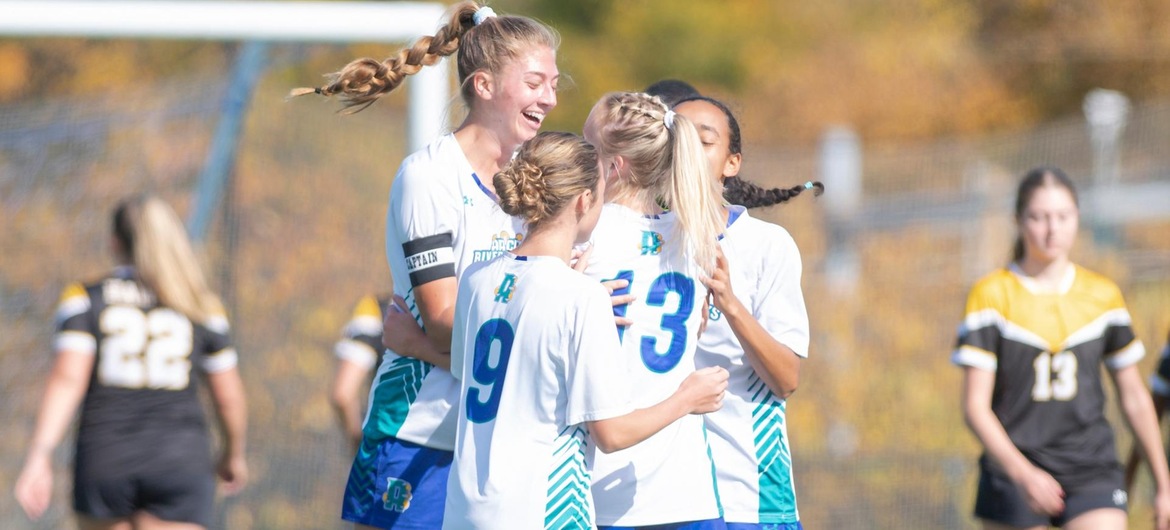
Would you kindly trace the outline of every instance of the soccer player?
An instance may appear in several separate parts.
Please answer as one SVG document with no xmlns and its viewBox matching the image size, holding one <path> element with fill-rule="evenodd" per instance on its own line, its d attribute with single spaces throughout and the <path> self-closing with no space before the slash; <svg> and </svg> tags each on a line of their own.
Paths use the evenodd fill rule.
<svg viewBox="0 0 1170 530">
<path fill-rule="evenodd" d="M 605 287 L 569 267 L 573 246 L 586 242 L 601 213 L 605 183 L 599 176 L 596 151 L 580 137 L 569 133 L 543 133 L 523 144 L 515 159 L 494 179 L 502 210 L 525 221 L 528 237 L 514 251 L 468 269 L 460 281 L 452 354 L 453 373 L 462 381 L 455 462 L 448 488 L 445 522 L 447 528 L 552 529 L 594 527 L 584 440 L 589 437 L 605 453 L 631 446 L 685 415 L 707 413 L 719 407 L 727 371 L 715 367 L 691 374 L 668 399 L 638 411 L 631 406 L 632 389 L 614 324 L 609 296 Z"/>
<path fill-rule="evenodd" d="M 800 253 L 792 237 L 782 227 L 750 217 L 744 206 L 724 206 L 723 213 L 727 226 L 719 244 L 730 260 L 719 257 L 717 269 L 705 284 L 711 291 L 713 305 L 709 309 L 707 326 L 698 343 L 697 366 L 724 366 L 730 371 L 729 390 L 722 409 L 704 416 L 727 527 L 739 530 L 792 530 L 801 529 L 792 471 L 792 458 L 786 426 L 786 399 L 798 386 L 801 359 L 806 359 L 809 339 L 808 319 L 800 284 L 802 267 Z M 710 165 L 710 175 L 723 183 L 738 175 L 742 162 L 742 143 L 738 122 L 726 104 L 708 97 L 696 96 L 680 100 L 673 110 L 695 123 Z M 780 191 L 772 198 L 781 203 L 809 189 L 821 192 L 823 185 L 812 183 Z"/>
<path fill-rule="evenodd" d="M 370 409 L 363 427 L 363 440 L 351 470 L 343 507 L 343 518 L 363 526 L 432 529 L 441 527 L 446 484 L 454 445 L 458 383 L 448 371 L 457 276 L 474 262 L 485 261 L 514 248 L 524 237 L 523 226 L 499 209 L 492 188 L 493 177 L 522 142 L 536 135 L 548 112 L 556 106 L 559 75 L 555 59 L 558 37 L 549 27 L 523 16 L 500 16 L 474 2 L 462 2 L 450 8 L 448 21 L 431 37 L 424 37 L 388 60 L 359 59 L 349 64 L 320 89 L 293 91 L 343 95 L 348 105 L 366 105 L 401 85 L 406 75 L 456 53 L 461 94 L 470 112 L 459 127 L 404 160 L 392 185 L 386 231 L 386 249 L 395 291 L 404 306 L 424 326 L 428 341 L 385 353 L 371 390 Z"/>
<path fill-rule="evenodd" d="M 334 345 L 334 354 L 337 359 L 336 369 L 331 386 L 330 401 L 336 412 L 343 432 L 355 452 L 360 446 L 362 435 L 361 429 L 362 411 L 359 395 L 363 385 L 369 385 L 369 379 L 383 348 L 383 309 L 389 302 L 389 296 L 366 295 L 359 300 L 342 332 L 342 338 Z"/>
<path fill-rule="evenodd" d="M 1168 338 L 1167 343 L 1160 356 L 1156 371 L 1149 379 L 1151 393 L 1156 417 L 1160 423 L 1164 417 L 1170 398 L 1170 338 Z M 1139 447 L 1136 443 L 1131 451 L 1126 467 L 1126 479 L 1127 491 L 1132 484 L 1137 469 L 1142 459 L 1142 454 Z"/>
<path fill-rule="evenodd" d="M 984 447 L 975 512 L 987 529 L 1062 527 L 1073 529 L 1120 530 L 1127 527 L 1127 496 L 1110 426 L 1105 417 L 1101 365 L 1105 366 L 1113 380 L 1124 415 L 1149 463 L 1156 484 L 1155 513 L 1157 530 L 1170 529 L 1170 477 L 1153 407 L 1136 364 L 1144 355 L 1144 348 L 1134 333 L 1120 290 L 1111 280 L 1072 263 L 1068 256 L 1077 235 L 1079 211 L 1074 185 L 1060 169 L 1040 167 L 1028 172 L 1019 185 L 1015 208 L 1018 236 L 1011 264 L 979 280 L 971 290 L 952 361 L 964 369 L 962 404 L 966 422 Z"/>
<path fill-rule="evenodd" d="M 632 321 L 632 325 L 618 329 L 635 389 L 634 407 L 647 407 L 666 399 L 694 369 L 696 340 L 704 319 L 705 290 L 697 279 L 714 269 L 718 235 L 723 229 L 717 180 L 708 177 L 708 165 L 694 124 L 670 110 L 657 98 L 641 93 L 609 93 L 595 105 L 585 123 L 583 136 L 596 147 L 606 178 L 606 204 L 594 233 L 586 273 L 596 279 L 623 279 L 629 285 L 614 294 L 633 294 L 636 301 L 615 308 L 615 313 Z M 723 528 L 712 468 L 701 417 L 688 414 L 636 446 L 615 453 L 594 455 L 593 493 L 599 526 L 621 528 L 670 524 L 678 528 Z M 671 209 L 665 212 L 659 201 Z"/>
<path fill-rule="evenodd" d="M 233 494 L 246 484 L 248 473 L 244 455 L 246 419 L 245 398 L 222 304 L 207 286 L 184 229 L 173 210 L 157 197 L 140 196 L 124 200 L 113 213 L 114 249 L 120 266 L 98 281 L 66 287 L 57 311 L 56 358 L 41 404 L 26 461 L 14 488 L 17 500 L 30 518 L 39 519 L 51 501 L 52 481 L 51 456 L 80 406 L 74 473 L 73 507 L 83 529 L 186 529 L 207 527 L 211 521 L 217 472 L 227 493 Z M 205 376 L 224 436 L 218 466 L 212 459 L 208 430 L 196 388 L 196 376 Z"/>
</svg>

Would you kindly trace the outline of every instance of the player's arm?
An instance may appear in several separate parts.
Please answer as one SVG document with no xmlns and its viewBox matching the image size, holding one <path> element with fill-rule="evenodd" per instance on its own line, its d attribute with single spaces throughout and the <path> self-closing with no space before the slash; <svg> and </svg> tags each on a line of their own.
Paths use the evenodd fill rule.
<svg viewBox="0 0 1170 530">
<path fill-rule="evenodd" d="M 758 376 L 779 398 L 784 399 L 792 394 L 798 386 L 801 358 L 793 349 L 777 340 L 760 322 L 735 294 L 730 279 L 729 263 L 720 248 L 717 255 L 716 268 L 711 277 L 703 280 L 710 292 L 713 304 L 725 317 L 744 350 L 745 356 Z M 799 273 L 797 273 L 797 290 L 799 293 Z M 778 293 L 787 296 L 793 296 L 788 293 Z M 785 302 L 776 299 L 777 304 Z"/>
<path fill-rule="evenodd" d="M 36 423 L 24 465 L 15 485 L 15 497 L 27 515 L 34 520 L 40 518 L 48 507 L 52 492 L 52 453 L 63 438 L 86 392 L 95 361 L 94 351 L 59 350 L 47 383 L 38 413 Z"/>
<path fill-rule="evenodd" d="M 220 459 L 216 470 L 224 484 L 224 492 L 229 495 L 237 493 L 246 485 L 248 478 L 248 471 L 245 458 L 247 419 L 245 391 L 237 368 L 234 364 L 226 368 L 208 370 L 207 380 L 223 439 Z"/>
<path fill-rule="evenodd" d="M 404 299 L 396 295 L 393 300 L 384 311 L 382 344 L 397 354 L 421 360 L 449 371 L 451 364 L 449 352 L 451 345 L 451 329 L 454 321 L 455 299 L 457 288 L 454 276 L 430 282 L 414 288 L 414 297 L 427 330 L 425 334 L 412 315 L 404 310 L 406 303 Z"/>
<path fill-rule="evenodd" d="M 1116 370 L 1110 370 L 1114 380 L 1122 410 L 1135 436 L 1136 441 L 1149 465 L 1149 469 L 1154 480 L 1156 489 L 1155 510 L 1158 520 L 1158 529 L 1162 530 L 1170 526 L 1170 473 L 1163 447 L 1157 413 L 1135 363 Z"/>
<path fill-rule="evenodd" d="M 361 412 L 358 398 L 359 393 L 369 371 L 369 366 L 344 359 L 338 359 L 330 393 L 330 401 L 336 413 L 344 433 L 354 449 L 360 444 L 362 435 L 361 426 Z"/>
<path fill-rule="evenodd" d="M 996 375 L 994 371 L 964 365 L 962 404 L 965 422 L 985 448 L 989 456 L 997 462 L 1024 494 L 1030 508 L 1036 513 L 1054 515 L 1064 511 L 1063 490 L 1051 475 L 1032 464 L 1012 442 L 1002 424 L 991 409 L 992 398 Z"/>
<path fill-rule="evenodd" d="M 728 378 L 728 371 L 721 367 L 707 367 L 694 372 L 685 379 L 671 396 L 655 405 L 634 411 L 621 416 L 588 422 L 590 434 L 598 448 L 605 454 L 627 448 L 643 441 L 680 418 L 690 414 L 704 414 L 720 409 Z"/>
<path fill-rule="evenodd" d="M 1142 451 L 1140 444 L 1135 443 L 1132 447 L 1125 469 L 1125 473 L 1126 489 L 1131 491 L 1133 483 L 1136 477 L 1137 469 L 1143 461 Z M 1154 393 L 1152 399 L 1155 416 L 1159 424 L 1164 416 L 1167 403 L 1170 399 L 1165 396 Z"/>
</svg>

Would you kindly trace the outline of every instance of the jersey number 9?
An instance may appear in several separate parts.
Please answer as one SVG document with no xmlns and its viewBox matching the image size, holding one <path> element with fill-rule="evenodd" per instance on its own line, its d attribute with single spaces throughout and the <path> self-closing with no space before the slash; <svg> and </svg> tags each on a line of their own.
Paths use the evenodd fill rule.
<svg viewBox="0 0 1170 530">
<path fill-rule="evenodd" d="M 505 319 L 492 319 L 482 325 L 476 335 L 474 345 L 472 364 L 472 382 L 465 397 L 467 418 L 474 423 L 484 423 L 494 420 L 497 415 L 505 376 L 515 336 L 514 330 Z M 493 345 L 498 342 L 499 346 L 493 363 L 492 355 Z"/>
<path fill-rule="evenodd" d="M 145 312 L 134 306 L 110 306 L 103 310 L 99 318 L 100 329 L 103 335 L 97 372 L 98 382 L 106 386 L 136 389 L 146 388 L 172 390 L 181 390 L 188 386 L 190 374 L 193 330 L 191 322 L 179 313 L 167 308 L 158 308 Z"/>
</svg>

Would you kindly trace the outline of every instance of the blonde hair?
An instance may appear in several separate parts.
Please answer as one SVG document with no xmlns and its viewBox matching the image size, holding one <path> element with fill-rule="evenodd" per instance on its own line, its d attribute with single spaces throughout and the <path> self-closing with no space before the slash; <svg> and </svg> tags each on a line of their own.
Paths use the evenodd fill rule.
<svg viewBox="0 0 1170 530">
<path fill-rule="evenodd" d="M 468 80 L 475 72 L 484 71 L 495 74 L 501 72 L 506 63 L 541 45 L 555 51 L 559 46 L 559 35 L 552 29 L 542 23 L 527 17 L 510 15 L 487 17 L 476 26 L 473 15 L 483 6 L 471 0 L 452 5 L 445 16 L 447 22 L 438 29 L 433 36 L 424 36 L 391 57 L 380 61 L 370 58 L 362 58 L 352 61 L 339 71 L 328 75 L 328 83 L 321 87 L 294 89 L 290 95 L 297 96 L 312 93 L 328 96 L 339 94 L 346 108 L 359 111 L 370 105 L 380 97 L 398 88 L 407 76 L 418 72 L 422 67 L 436 64 L 441 58 L 457 52 L 458 77 L 464 102 L 471 106 L 474 100 L 473 88 Z"/>
<path fill-rule="evenodd" d="M 114 215 L 114 232 L 126 255 L 134 265 L 140 281 L 157 295 L 161 304 L 177 311 L 196 323 L 206 323 L 211 317 L 223 316 L 224 310 L 221 300 L 209 288 L 195 256 L 183 225 L 172 208 L 159 198 L 148 195 L 141 195 L 124 200 L 117 208 Z"/>
<path fill-rule="evenodd" d="M 578 135 L 565 132 L 543 132 L 521 144 L 514 158 L 494 177 L 494 187 L 499 198 L 500 207 L 506 214 L 522 218 L 532 232 L 538 231 L 544 221 L 557 216 L 575 197 L 588 190 L 596 190 L 599 179 L 596 149 Z"/>
<path fill-rule="evenodd" d="M 598 117 L 598 152 L 604 158 L 622 156 L 626 169 L 607 191 L 609 200 L 630 198 L 639 205 L 651 207 L 660 199 L 678 216 L 686 246 L 700 266 L 709 272 L 714 268 L 718 237 L 724 228 L 721 192 L 718 180 L 710 177 L 708 164 L 697 130 L 692 122 L 683 116 L 671 113 L 671 120 L 667 120 L 668 108 L 659 98 L 642 93 L 626 93 L 617 92 L 604 95 L 600 103 L 603 112 Z"/>
</svg>

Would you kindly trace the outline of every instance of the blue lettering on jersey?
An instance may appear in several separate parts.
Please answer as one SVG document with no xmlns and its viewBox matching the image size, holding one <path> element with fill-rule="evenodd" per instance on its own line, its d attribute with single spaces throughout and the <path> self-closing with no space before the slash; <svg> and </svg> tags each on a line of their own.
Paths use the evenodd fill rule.
<svg viewBox="0 0 1170 530">
<path fill-rule="evenodd" d="M 464 195 L 463 198 L 463 204 L 467 206 L 474 206 L 473 200 L 471 197 Z"/>
<path fill-rule="evenodd" d="M 497 302 L 508 303 L 512 298 L 514 293 L 516 278 L 514 274 L 505 274 L 503 281 L 495 291 L 495 296 L 494 301 Z"/>
<path fill-rule="evenodd" d="M 661 252 L 663 241 L 661 234 L 651 231 L 643 231 L 643 235 L 641 245 L 641 255 L 657 255 Z"/>
<path fill-rule="evenodd" d="M 713 305 L 708 305 L 708 320 L 713 321 L 717 321 L 721 320 L 722 312 Z"/>
<path fill-rule="evenodd" d="M 408 481 L 393 477 L 387 477 L 387 489 L 382 498 L 385 509 L 390 511 L 403 512 L 408 509 L 412 496 L 412 486 Z"/>
<path fill-rule="evenodd" d="M 474 250 L 473 255 L 473 262 L 489 261 L 505 252 L 513 251 L 522 242 L 524 235 L 519 233 L 512 235 L 505 231 L 502 231 L 498 234 L 493 236 L 489 249 Z"/>
</svg>

